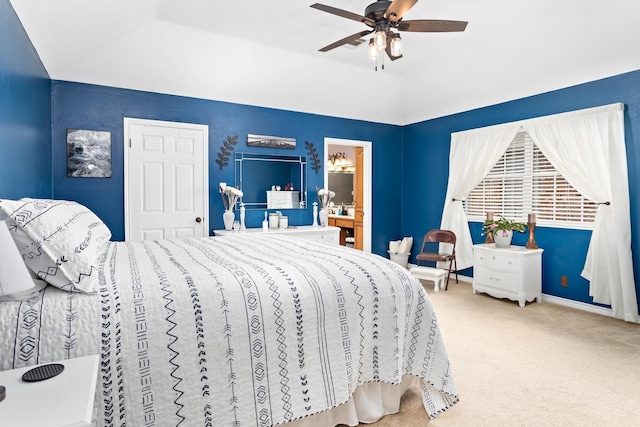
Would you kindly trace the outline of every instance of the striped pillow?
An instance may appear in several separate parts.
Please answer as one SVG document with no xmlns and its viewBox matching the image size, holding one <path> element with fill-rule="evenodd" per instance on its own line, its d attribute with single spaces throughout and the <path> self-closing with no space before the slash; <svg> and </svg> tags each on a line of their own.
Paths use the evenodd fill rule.
<svg viewBox="0 0 640 427">
<path fill-rule="evenodd" d="M 43 199 L 25 199 L 16 200 L 0 200 L 0 210 L 8 217 L 6 221 L 12 236 L 22 255 L 26 265 L 39 277 L 52 285 L 65 290 L 88 292 L 96 292 L 98 287 L 97 257 L 102 247 L 111 237 L 111 233 L 107 226 L 89 209 L 78 203 L 71 201 Z"/>
</svg>

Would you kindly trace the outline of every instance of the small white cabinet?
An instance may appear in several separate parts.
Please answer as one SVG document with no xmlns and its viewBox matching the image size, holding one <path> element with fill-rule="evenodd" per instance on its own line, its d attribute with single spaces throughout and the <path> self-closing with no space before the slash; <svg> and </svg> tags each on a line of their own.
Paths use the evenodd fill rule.
<svg viewBox="0 0 640 427">
<path fill-rule="evenodd" d="M 26 382 L 21 379 L 23 374 L 35 366 L 26 367 L 0 372 L 0 384 L 6 388 L 6 398 L 0 404 L 0 425 L 5 426 L 35 427 L 50 426 L 68 426 L 79 427 L 92 425 L 94 414 L 94 398 L 98 373 L 99 355 L 92 355 L 55 362 L 64 365 L 64 370 L 58 375 L 52 378 L 37 382 Z"/>
<path fill-rule="evenodd" d="M 300 191 L 267 191 L 267 209 L 276 209 L 299 208 L 300 206 Z"/>
<path fill-rule="evenodd" d="M 529 249 L 519 246 L 512 246 L 508 248 L 496 248 L 494 244 L 473 245 L 474 257 L 473 292 L 483 292 L 498 298 L 507 298 L 519 302 L 520 307 L 524 307 L 526 302 L 535 300 L 541 302 L 542 274 L 542 249 Z"/>
<path fill-rule="evenodd" d="M 285 234 L 305 239 L 335 244 L 339 244 L 340 238 L 340 228 L 329 226 L 325 227 L 303 226 L 292 226 L 285 229 L 269 229 L 265 232 L 260 228 L 249 228 L 243 231 L 213 230 L 215 236 L 240 236 L 244 234 L 251 233 L 278 234 Z"/>
</svg>

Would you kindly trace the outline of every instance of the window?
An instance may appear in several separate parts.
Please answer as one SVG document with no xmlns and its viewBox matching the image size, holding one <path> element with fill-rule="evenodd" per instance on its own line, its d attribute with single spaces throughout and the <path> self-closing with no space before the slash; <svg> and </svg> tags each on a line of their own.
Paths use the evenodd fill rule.
<svg viewBox="0 0 640 427">
<path fill-rule="evenodd" d="M 469 195 L 464 204 L 467 216 L 470 221 L 484 221 L 487 212 L 493 212 L 509 218 L 526 222 L 528 213 L 535 213 L 537 225 L 567 228 L 591 229 L 597 209 L 597 204 L 586 199 L 571 186 L 556 170 L 522 128 L 503 155 L 485 178 Z"/>
</svg>

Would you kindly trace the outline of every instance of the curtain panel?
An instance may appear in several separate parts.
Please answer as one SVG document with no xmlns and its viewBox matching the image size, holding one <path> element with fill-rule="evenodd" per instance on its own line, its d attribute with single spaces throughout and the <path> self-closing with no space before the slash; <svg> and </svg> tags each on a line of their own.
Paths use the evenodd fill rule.
<svg viewBox="0 0 640 427">
<path fill-rule="evenodd" d="M 441 229 L 452 230 L 456 235 L 456 262 L 459 270 L 471 267 L 473 263 L 472 239 L 462 202 L 468 195 L 485 177 L 506 150 L 521 127 L 516 124 L 512 125 L 507 124 L 451 134 L 452 138 L 449 163 L 449 177 L 441 225 Z"/>
<path fill-rule="evenodd" d="M 611 305 L 614 317 L 633 322 L 639 322 L 631 249 L 631 234 L 628 177 L 624 131 L 624 104 L 613 104 L 605 106 L 461 132 L 452 134 L 450 161 L 450 173 L 441 227 L 455 232 L 458 237 L 456 249 L 459 269 L 468 268 L 473 264 L 472 241 L 467 219 L 461 201 L 481 182 L 509 145 L 520 128 L 524 129 L 556 169 L 585 197 L 600 204 L 596 216 L 583 271 L 581 275 L 590 282 L 590 295 L 596 303 Z"/>
</svg>

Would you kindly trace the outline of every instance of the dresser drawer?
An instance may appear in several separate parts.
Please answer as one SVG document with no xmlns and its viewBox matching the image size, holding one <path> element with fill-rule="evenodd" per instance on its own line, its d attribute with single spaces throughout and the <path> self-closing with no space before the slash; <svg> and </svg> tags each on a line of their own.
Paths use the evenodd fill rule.
<svg viewBox="0 0 640 427">
<path fill-rule="evenodd" d="M 341 219 L 336 218 L 335 220 L 335 224 L 334 225 L 338 227 L 349 228 L 353 228 L 353 219 L 345 219 L 339 218 Z"/>
<path fill-rule="evenodd" d="M 337 228 L 336 231 L 314 232 L 295 233 L 294 236 L 314 241 L 319 241 L 321 242 L 339 244 L 339 231 Z"/>
<path fill-rule="evenodd" d="M 519 287 L 519 274 L 516 272 L 499 271 L 479 265 L 474 268 L 474 279 L 478 285 L 517 294 Z"/>
<path fill-rule="evenodd" d="M 481 252 L 476 255 L 476 264 L 480 266 L 484 266 L 494 270 L 511 271 L 520 271 L 521 267 L 521 257 L 506 255 L 508 254 L 495 253 L 495 251 L 492 253 Z"/>
<path fill-rule="evenodd" d="M 339 232 L 337 233 L 326 233 L 319 236 L 321 236 L 321 240 L 326 243 L 330 243 L 339 244 Z"/>
</svg>

